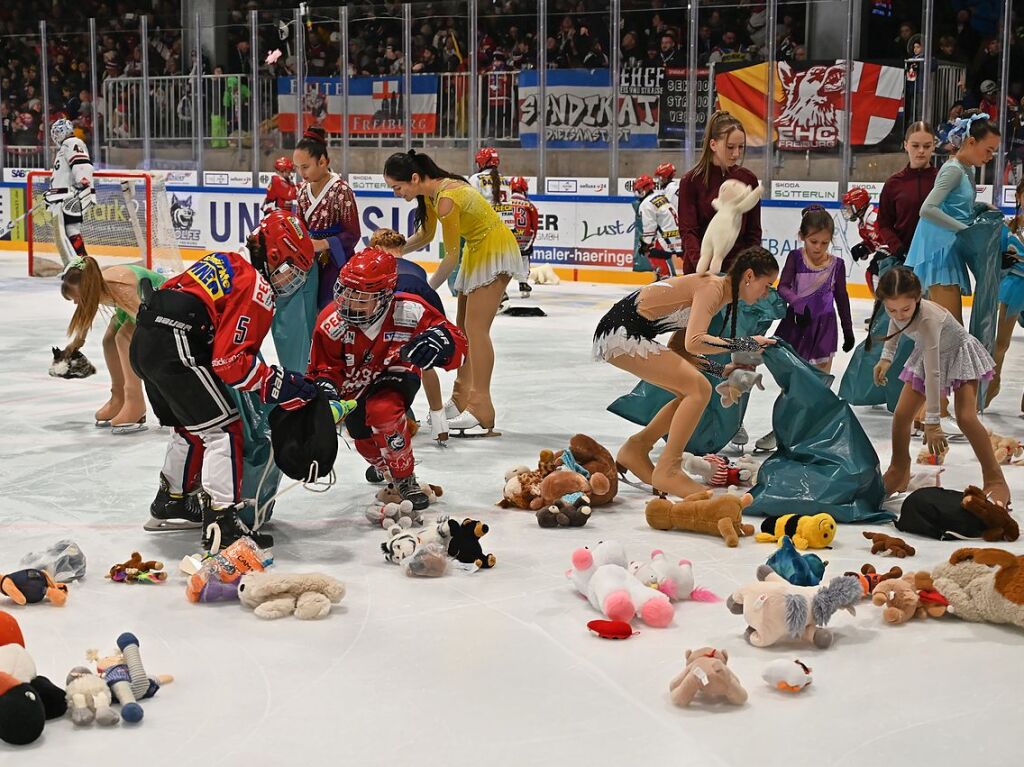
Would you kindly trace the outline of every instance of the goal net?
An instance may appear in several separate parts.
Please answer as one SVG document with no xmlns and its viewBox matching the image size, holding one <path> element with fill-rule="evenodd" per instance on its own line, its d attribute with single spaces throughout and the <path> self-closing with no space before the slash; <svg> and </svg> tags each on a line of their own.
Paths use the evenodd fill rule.
<svg viewBox="0 0 1024 767">
<path fill-rule="evenodd" d="M 168 276 L 180 273 L 184 269 L 176 240 L 165 183 L 161 175 L 130 171 L 120 172 L 96 171 L 93 183 L 96 192 L 96 202 L 85 210 L 82 233 L 88 255 L 95 257 L 101 268 L 119 264 L 139 264 Z M 52 213 L 43 207 L 28 219 L 29 273 L 35 276 L 51 276 L 63 270 L 63 261 L 58 244 L 58 209 Z M 29 209 L 39 203 L 50 182 L 50 171 L 37 171 L 29 174 L 26 184 Z"/>
</svg>

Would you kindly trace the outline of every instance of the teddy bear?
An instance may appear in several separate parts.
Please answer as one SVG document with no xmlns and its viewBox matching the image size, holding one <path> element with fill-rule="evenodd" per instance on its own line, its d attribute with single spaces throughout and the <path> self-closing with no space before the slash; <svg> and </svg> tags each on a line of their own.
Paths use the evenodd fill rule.
<svg viewBox="0 0 1024 767">
<path fill-rule="evenodd" d="M 762 391 L 766 388 L 762 384 L 763 374 L 740 368 L 732 371 L 728 377 L 720 382 L 714 389 L 720 396 L 721 405 L 726 408 L 730 407 L 739 402 L 743 395 L 752 390 L 755 386 Z"/>
<path fill-rule="evenodd" d="M 477 520 L 466 518 L 460 524 L 454 520 L 448 520 L 450 536 L 448 543 L 448 555 L 462 563 L 473 564 L 482 569 L 492 568 L 495 564 L 496 560 L 493 554 L 483 554 L 480 540 L 489 530 L 489 526 Z"/>
<path fill-rule="evenodd" d="M 979 519 L 986 527 L 982 534 L 984 540 L 990 542 L 1002 541 L 1013 542 L 1019 538 L 1019 527 L 1006 508 L 990 501 L 982 490 L 974 486 L 969 486 L 965 489 L 961 507 Z"/>
<path fill-rule="evenodd" d="M 583 434 L 577 434 L 570 438 L 568 450 L 564 450 L 554 454 L 555 466 L 563 466 L 580 473 L 580 467 L 585 470 L 585 474 L 591 482 L 590 505 L 595 508 L 609 504 L 616 497 L 618 489 L 618 476 L 614 459 L 608 450 L 591 437 Z M 607 489 L 598 490 L 606 485 L 595 478 L 597 474 L 603 475 L 607 480 Z"/>
<path fill-rule="evenodd" d="M 165 581 L 168 573 L 163 572 L 164 564 L 158 561 L 143 561 L 139 552 L 133 552 L 129 560 L 123 563 L 112 566 L 108 573 L 107 578 L 115 582 L 132 583 L 157 583 Z"/>
<path fill-rule="evenodd" d="M 318 573 L 284 574 L 269 572 L 252 572 L 243 576 L 238 587 L 238 596 L 242 605 L 254 610 L 256 616 L 265 619 L 276 619 L 292 615 L 303 620 L 323 619 L 330 613 L 332 604 L 339 604 L 346 592 L 344 584 L 333 577 Z"/>
<path fill-rule="evenodd" d="M 111 726 L 120 722 L 120 715 L 111 707 L 112 699 L 110 690 L 105 681 L 85 666 L 76 666 L 68 673 L 66 681 L 66 700 L 73 724 L 77 726 L 87 726 L 94 721 L 101 726 Z"/>
<path fill-rule="evenodd" d="M 67 584 L 55 582 L 47 571 L 30 568 L 5 575 L 0 572 L 0 591 L 18 605 L 35 604 L 47 599 L 57 606 L 65 606 L 68 594 Z"/>
<path fill-rule="evenodd" d="M 865 598 L 870 598 L 872 594 L 873 589 L 885 580 L 902 578 L 904 574 L 901 568 L 897 566 L 892 566 L 888 572 L 884 573 L 877 572 L 876 568 L 867 562 L 861 568 L 860 572 L 846 571 L 844 575 L 855 577 L 859 580 Z"/>
<path fill-rule="evenodd" d="M 887 623 L 898 624 L 904 623 L 914 618 L 932 617 L 937 618 L 945 614 L 948 606 L 948 601 L 935 589 L 933 580 L 930 574 L 926 572 L 904 574 L 902 578 L 882 580 L 872 591 L 872 602 L 877 606 L 884 606 L 883 618 Z"/>
<path fill-rule="evenodd" d="M 698 694 L 713 702 L 724 701 L 734 705 L 742 705 L 747 701 L 748 695 L 738 678 L 727 666 L 729 656 L 725 650 L 708 647 L 703 647 L 695 650 L 687 650 L 685 654 L 686 664 L 684 670 L 671 681 L 669 686 L 671 699 L 674 704 L 681 707 L 687 707 Z"/>
<path fill-rule="evenodd" d="M 627 568 L 628 561 L 623 546 L 615 541 L 601 541 L 594 550 L 585 547 L 574 551 L 571 558 L 572 568 L 565 573 L 579 593 L 586 597 L 594 609 L 599 610 L 608 620 L 628 622 L 637 616 L 648 625 L 659 628 L 668 626 L 673 619 L 674 609 L 667 595 L 640 582 Z"/>
<path fill-rule="evenodd" d="M 690 495 L 678 503 L 664 498 L 653 499 L 646 504 L 645 515 L 649 527 L 660 530 L 680 530 L 721 536 L 729 548 L 738 546 L 739 538 L 754 535 L 754 529 L 752 525 L 742 523 L 742 511 L 752 503 L 752 497 L 749 493 L 742 496 L 727 494 L 715 496 L 710 489 Z"/>
<path fill-rule="evenodd" d="M 525 466 L 517 466 L 506 471 L 502 498 L 496 505 L 502 508 L 517 508 L 531 511 L 534 500 L 540 498 L 540 484 L 544 477 L 540 470 L 533 470 Z"/>
<path fill-rule="evenodd" d="M 528 279 L 535 284 L 542 285 L 556 285 L 560 284 L 560 279 L 554 269 L 548 264 L 540 264 L 530 268 Z"/>
<path fill-rule="evenodd" d="M 411 501 L 403 500 L 399 502 L 390 502 L 382 503 L 378 501 L 370 504 L 365 511 L 366 518 L 370 523 L 389 530 L 394 524 L 406 529 L 416 526 L 422 526 L 424 522 L 422 512 L 414 509 Z"/>
<path fill-rule="evenodd" d="M 830 548 L 835 536 L 837 528 L 834 518 L 825 512 L 817 515 L 789 514 L 775 518 L 770 516 L 762 522 L 761 531 L 755 538 L 758 542 L 776 542 L 781 546 L 782 537 L 790 536 L 795 547 L 800 550 Z"/>
<path fill-rule="evenodd" d="M 375 499 L 383 504 L 393 503 L 397 504 L 401 503 L 403 499 L 394 484 L 389 483 L 378 489 L 375 495 Z M 428 498 L 429 504 L 433 505 L 439 498 L 443 496 L 443 487 L 420 481 L 419 486 L 421 490 Z"/>
<path fill-rule="evenodd" d="M 916 549 L 908 544 L 901 538 L 890 536 L 882 533 L 866 532 L 862 532 L 865 539 L 872 541 L 871 554 L 886 554 L 900 558 L 904 558 L 908 556 L 914 556 L 916 553 Z"/>
<path fill-rule="evenodd" d="M 1024 629 L 1024 557 L 1005 550 L 990 548 L 963 548 L 955 551 L 950 557 L 948 563 L 941 564 L 932 571 L 935 588 L 948 600 L 951 613 L 958 618 L 969 621 L 1014 625 Z"/>
<path fill-rule="evenodd" d="M 720 602 L 719 597 L 709 590 L 695 586 L 692 563 L 688 560 L 682 559 L 675 563 L 667 557 L 663 551 L 656 549 L 651 552 L 651 559 L 645 562 L 631 562 L 628 569 L 643 585 L 656 589 L 667 596 L 673 602 L 687 600 L 706 602 Z"/>
<path fill-rule="evenodd" d="M 803 640 L 823 650 L 833 643 L 833 634 L 825 627 L 833 614 L 841 608 L 855 614 L 854 604 L 862 599 L 862 589 L 857 578 L 850 576 L 836 577 L 825 587 L 794 586 L 775 572 L 763 567 L 758 570 L 758 580 L 740 587 L 727 600 L 727 607 L 735 614 L 742 614 L 748 625 L 744 638 L 755 647 L 767 647 L 785 639 Z"/>
<path fill-rule="evenodd" d="M 996 459 L 1000 463 L 1013 463 L 1024 454 L 1024 444 L 1014 438 L 1002 436 L 994 433 L 988 429 L 989 436 Z"/>
<path fill-rule="evenodd" d="M 591 494 L 595 489 L 599 491 L 608 489 L 608 479 L 601 473 L 594 474 L 590 481 L 577 472 L 564 469 L 549 473 L 539 485 L 540 497 L 533 501 L 538 523 L 541 527 L 572 526 L 584 526 L 591 515 Z"/>
<path fill-rule="evenodd" d="M 761 185 L 753 188 L 737 179 L 727 179 L 721 183 L 717 197 L 711 203 L 716 212 L 708 225 L 700 245 L 700 257 L 696 270 L 698 274 L 710 271 L 713 275 L 721 272 L 723 261 L 734 246 L 740 232 L 743 215 L 755 207 L 760 200 L 762 192 Z"/>
</svg>

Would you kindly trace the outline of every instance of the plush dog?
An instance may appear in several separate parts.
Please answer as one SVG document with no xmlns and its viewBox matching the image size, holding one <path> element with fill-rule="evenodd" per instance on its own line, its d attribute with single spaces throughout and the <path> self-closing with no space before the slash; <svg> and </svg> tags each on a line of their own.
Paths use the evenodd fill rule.
<svg viewBox="0 0 1024 767">
<path fill-rule="evenodd" d="M 916 555 L 916 549 L 908 544 L 901 538 L 891 536 L 881 533 L 867 532 L 862 532 L 865 539 L 872 541 L 871 554 L 887 554 L 899 558 L 904 558 Z"/>
<path fill-rule="evenodd" d="M 710 489 L 692 495 L 679 502 L 673 502 L 665 498 L 652 499 L 645 507 L 645 516 L 649 527 L 660 530 L 680 530 L 720 536 L 730 548 L 738 546 L 739 538 L 754 535 L 754 526 L 742 523 L 742 510 L 753 502 L 750 494 L 739 496 L 728 494 L 715 496 Z"/>
<path fill-rule="evenodd" d="M 953 615 L 967 621 L 1010 624 L 1024 629 L 1024 557 L 1004 550 L 991 548 L 964 548 L 954 552 L 948 561 L 932 570 L 935 588 L 948 600 Z"/>
<path fill-rule="evenodd" d="M 80 350 L 67 355 L 65 350 L 52 346 L 53 359 L 49 367 L 49 376 L 67 379 L 86 378 L 96 373 L 96 369 Z"/>
<path fill-rule="evenodd" d="M 696 650 L 686 650 L 686 668 L 670 682 L 670 696 L 675 705 L 686 708 L 699 694 L 711 701 L 724 701 L 734 705 L 742 705 L 747 701 L 748 695 L 738 678 L 727 666 L 728 658 L 726 651 L 709 647 L 703 647 Z"/>
<path fill-rule="evenodd" d="M 743 215 L 755 207 L 760 200 L 762 192 L 760 184 L 755 189 L 736 179 L 726 179 L 720 186 L 718 195 L 712 204 L 716 211 L 705 232 L 700 249 L 700 257 L 695 273 L 709 272 L 716 274 L 720 272 L 724 260 L 735 244 L 741 228 Z"/>
<path fill-rule="evenodd" d="M 256 616 L 266 619 L 276 619 L 292 615 L 304 621 L 326 617 L 330 612 L 332 605 L 340 603 L 346 592 L 344 584 L 332 577 L 318 573 L 298 574 L 280 574 L 272 572 L 253 572 L 243 576 L 238 587 L 238 596 L 241 603 L 255 612 Z"/>
<path fill-rule="evenodd" d="M 754 371 L 742 369 L 736 369 L 731 372 L 729 376 L 715 387 L 715 391 L 719 394 L 722 407 L 729 408 L 741 399 L 743 395 L 752 390 L 755 386 L 762 391 L 766 388 L 762 385 L 763 375 Z"/>
</svg>

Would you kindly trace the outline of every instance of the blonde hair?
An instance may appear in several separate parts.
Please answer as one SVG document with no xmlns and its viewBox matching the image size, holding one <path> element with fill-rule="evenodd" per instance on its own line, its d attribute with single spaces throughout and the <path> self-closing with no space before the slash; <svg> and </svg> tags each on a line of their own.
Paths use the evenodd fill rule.
<svg viewBox="0 0 1024 767">
<path fill-rule="evenodd" d="M 690 172 L 692 178 L 699 178 L 706 185 L 709 179 L 710 169 L 713 163 L 713 151 L 710 145 L 711 140 L 720 141 L 727 138 L 729 134 L 735 130 L 739 130 L 745 134 L 745 129 L 740 120 L 727 112 L 719 110 L 712 115 L 705 130 L 700 154 L 693 168 Z"/>
<path fill-rule="evenodd" d="M 375 230 L 370 238 L 368 247 L 372 248 L 393 249 L 400 249 L 406 245 L 407 239 L 400 233 L 391 229 L 383 228 Z"/>
<path fill-rule="evenodd" d="M 74 267 L 68 270 L 62 280 L 61 292 L 66 299 L 70 298 L 69 287 L 77 288 L 78 300 L 76 308 L 68 327 L 68 336 L 74 338 L 84 338 L 93 324 L 101 303 L 115 303 L 114 296 L 104 279 L 100 267 L 94 258 L 85 255 L 82 267 Z"/>
</svg>

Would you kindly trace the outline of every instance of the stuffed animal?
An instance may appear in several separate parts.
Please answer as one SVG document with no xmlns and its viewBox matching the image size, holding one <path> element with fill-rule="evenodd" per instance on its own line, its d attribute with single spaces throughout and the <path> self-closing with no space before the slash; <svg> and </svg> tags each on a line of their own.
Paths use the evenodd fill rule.
<svg viewBox="0 0 1024 767">
<path fill-rule="evenodd" d="M 389 483 L 378 489 L 375 495 L 375 499 L 383 504 L 393 503 L 400 504 L 403 499 L 394 484 Z M 428 498 L 429 503 L 432 505 L 438 501 L 443 495 L 443 489 L 441 486 L 420 482 L 419 486 L 421 490 Z"/>
<path fill-rule="evenodd" d="M 57 347 L 52 347 L 53 359 L 49 367 L 49 375 L 53 377 L 60 377 L 65 379 L 86 378 L 96 373 L 96 369 L 79 349 L 68 356 L 65 351 Z"/>
<path fill-rule="evenodd" d="M 1017 459 L 1024 455 L 1024 444 L 1017 440 L 1011 437 L 1007 437 L 996 434 L 989 430 L 989 436 L 996 459 L 1000 463 L 1018 463 Z"/>
<path fill-rule="evenodd" d="M 138 701 L 155 696 L 162 685 L 172 682 L 174 677 L 163 675 L 150 678 L 142 664 L 139 649 L 139 641 L 133 634 L 126 632 L 119 636 L 117 642 L 119 651 L 109 656 L 101 658 L 96 650 L 87 651 L 87 658 L 95 663 L 96 671 L 109 687 L 113 700 L 121 705 L 121 717 L 128 723 L 139 723 L 144 715 L 144 711 Z"/>
<path fill-rule="evenodd" d="M 772 688 L 789 693 L 798 693 L 812 683 L 811 669 L 799 660 L 779 659 L 768 664 L 761 676 Z"/>
<path fill-rule="evenodd" d="M 710 487 L 723 487 L 736 486 L 742 484 L 750 484 L 752 473 L 749 469 L 738 465 L 732 465 L 728 460 L 716 454 L 710 454 L 700 457 L 684 452 L 682 466 L 685 471 L 699 477 Z"/>
<path fill-rule="evenodd" d="M 405 529 L 423 525 L 423 515 L 421 511 L 414 509 L 411 501 L 403 500 L 398 503 L 392 502 L 382 503 L 378 501 L 370 504 L 366 509 L 365 514 L 368 521 L 387 530 L 396 525 Z"/>
<path fill-rule="evenodd" d="M 618 476 L 614 459 L 608 450 L 589 436 L 582 434 L 577 434 L 570 438 L 568 450 L 560 451 L 554 455 L 555 464 L 580 473 L 579 466 L 587 473 L 591 486 L 589 494 L 591 507 L 600 507 L 611 503 L 617 495 L 618 487 Z M 607 485 L 596 477 L 601 474 L 607 481 Z"/>
<path fill-rule="evenodd" d="M 674 617 L 674 609 L 669 598 L 658 590 L 644 586 L 628 569 L 624 547 L 616 541 L 602 541 L 593 551 L 585 547 L 574 551 L 572 555 L 572 568 L 565 573 L 580 593 L 588 599 L 592 606 L 610 620 L 629 622 L 636 616 L 652 627 L 667 627 Z"/>
<path fill-rule="evenodd" d="M 164 564 L 158 561 L 143 561 L 139 552 L 133 552 L 130 559 L 123 563 L 112 566 L 108 573 L 107 578 L 115 582 L 132 583 L 160 583 L 166 581 L 167 573 L 163 572 Z"/>
<path fill-rule="evenodd" d="M 954 552 L 947 563 L 941 564 L 932 571 L 935 588 L 948 600 L 951 613 L 958 618 L 969 621 L 1014 625 L 1024 629 L 1024 557 L 1004 550 L 992 548 L 964 548 Z"/>
<path fill-rule="evenodd" d="M 776 518 L 768 517 L 762 522 L 761 531 L 755 538 L 758 542 L 778 542 L 781 546 L 781 539 L 786 536 L 790 536 L 795 547 L 801 550 L 830 548 L 836 533 L 836 522 L 827 512 L 815 515 L 789 514 Z"/>
<path fill-rule="evenodd" d="M 332 605 L 340 603 L 346 592 L 344 584 L 330 576 L 318 573 L 282 574 L 271 572 L 254 572 L 243 575 L 238 587 L 238 597 L 242 605 L 254 610 L 256 616 L 265 619 L 275 619 L 293 615 L 300 620 L 312 620 L 326 617 L 330 613 Z"/>
<path fill-rule="evenodd" d="M 68 588 L 66 584 L 55 582 L 46 570 L 26 569 L 5 575 L 0 574 L 0 591 L 18 605 L 35 604 L 47 599 L 57 606 L 65 606 L 68 594 Z"/>
<path fill-rule="evenodd" d="M 730 407 L 739 402 L 743 395 L 752 390 L 754 386 L 763 391 L 763 374 L 741 368 L 733 370 L 727 378 L 723 380 L 714 388 L 720 396 L 721 405 L 726 408 Z"/>
<path fill-rule="evenodd" d="M 542 264 L 530 268 L 528 279 L 535 284 L 547 284 L 556 285 L 560 284 L 560 279 L 552 267 L 548 264 Z"/>
<path fill-rule="evenodd" d="M 591 515 L 590 494 L 593 488 L 591 482 L 577 472 L 563 469 L 548 474 L 540 484 L 540 497 L 533 502 L 537 508 L 537 520 L 541 527 L 570 526 L 584 526 Z M 606 492 L 608 488 L 608 480 L 603 474 L 597 473 L 592 478 L 597 490 Z"/>
<path fill-rule="evenodd" d="M 676 706 L 687 707 L 698 694 L 713 702 L 724 701 L 734 705 L 742 705 L 747 701 L 748 695 L 736 675 L 727 667 L 728 655 L 725 650 L 708 647 L 703 647 L 696 650 L 687 650 L 685 655 L 686 663 L 684 670 L 671 681 L 669 686 L 671 699 Z"/>
<path fill-rule="evenodd" d="M 716 211 L 707 228 L 701 243 L 699 260 L 696 270 L 698 274 L 710 271 L 713 275 L 720 273 L 724 259 L 732 249 L 740 232 L 743 215 L 755 207 L 761 198 L 762 190 L 760 185 L 753 189 L 748 185 L 736 179 L 726 179 L 720 186 L 718 195 L 712 204 Z"/>
<path fill-rule="evenodd" d="M 783 536 L 779 549 L 766 561 L 766 566 L 792 584 L 800 586 L 817 586 L 821 581 L 827 563 L 815 554 L 800 554 L 795 547 L 792 540 L 789 536 Z"/>
<path fill-rule="evenodd" d="M 536 518 L 539 525 L 544 528 L 563 527 L 582 527 L 587 523 L 592 513 L 589 497 L 580 493 L 571 503 L 561 499 L 554 504 L 536 511 Z"/>
<path fill-rule="evenodd" d="M 932 453 L 926 445 L 920 451 L 916 459 L 916 463 L 924 465 L 943 466 L 945 458 L 948 454 L 948 448 L 938 453 Z"/>
<path fill-rule="evenodd" d="M 493 554 L 483 554 L 480 540 L 489 530 L 489 526 L 479 521 L 467 518 L 463 520 L 461 524 L 453 520 L 448 520 L 450 539 L 448 543 L 448 555 L 462 563 L 474 564 L 481 569 L 493 568 L 496 560 Z"/>
<path fill-rule="evenodd" d="M 871 554 L 887 554 L 899 558 L 904 558 L 908 556 L 914 556 L 917 550 L 900 538 L 881 533 L 867 532 L 863 532 L 864 538 L 872 541 Z"/>
<path fill-rule="evenodd" d="M 629 571 L 644 585 L 654 588 L 663 593 L 673 602 L 689 600 L 704 602 L 720 602 L 720 598 L 712 592 L 694 585 L 693 567 L 691 561 L 683 559 L 673 562 L 660 550 L 656 549 L 651 552 L 651 559 L 644 563 L 630 562 Z"/>
<path fill-rule="evenodd" d="M 502 508 L 517 508 L 527 510 L 532 510 L 534 500 L 540 498 L 540 484 L 545 475 L 539 470 L 532 470 L 525 466 L 517 466 L 505 472 L 505 484 L 503 490 L 503 497 L 496 505 Z"/>
<path fill-rule="evenodd" d="M 748 642 L 757 647 L 768 647 L 786 638 L 810 642 L 823 650 L 833 643 L 833 633 L 825 627 L 833 614 L 840 609 L 846 609 L 853 614 L 855 605 L 863 596 L 858 579 L 850 576 L 836 577 L 825 587 L 803 587 L 790 584 L 778 574 L 761 569 L 758 574 L 759 580 L 741 587 L 734 592 L 727 601 L 727 607 L 735 614 L 742 614 L 748 625 L 745 636 Z"/>
<path fill-rule="evenodd" d="M 924 572 L 907 574 L 901 578 L 887 579 L 879 583 L 872 591 L 872 602 L 877 606 L 884 606 L 883 618 L 887 623 L 900 624 L 915 618 L 940 617 L 945 614 L 949 602 L 935 589 L 931 574 Z"/>
<path fill-rule="evenodd" d="M 598 637 L 608 639 L 625 639 L 631 637 L 636 633 L 628 622 L 620 621 L 598 620 L 588 621 L 587 628 Z"/>
<path fill-rule="evenodd" d="M 859 572 L 855 572 L 849 571 L 843 574 L 854 577 L 859 579 L 865 599 L 870 597 L 874 588 L 884 581 L 890 579 L 903 577 L 903 570 L 897 566 L 892 566 L 887 573 L 878 573 L 873 565 L 865 563 Z"/>
<path fill-rule="evenodd" d="M 251 538 L 243 537 L 216 554 L 205 559 L 194 570 L 191 566 L 188 571 L 190 577 L 186 587 L 186 597 L 191 602 L 234 601 L 237 597 L 237 590 L 240 579 L 245 573 L 262 571 L 273 562 L 273 558 L 253 542 Z"/>
<path fill-rule="evenodd" d="M 67 709 L 65 693 L 45 677 L 38 675 L 34 660 L 24 646 L 20 627 L 10 614 L 0 612 L 0 700 L 0 740 L 13 745 L 27 745 L 38 739 L 42 733 L 47 720 L 63 716 Z"/>
<path fill-rule="evenodd" d="M 120 722 L 120 715 L 111 707 L 112 699 L 110 690 L 104 680 L 84 666 L 77 666 L 69 672 L 66 681 L 66 700 L 73 724 L 77 726 L 87 726 L 94 721 L 101 726 L 111 726 Z"/>
<path fill-rule="evenodd" d="M 754 535 L 754 529 L 752 525 L 742 523 L 742 510 L 752 503 L 752 497 L 748 494 L 741 496 L 726 494 L 715 496 L 710 489 L 692 495 L 679 502 L 673 502 L 665 498 L 654 498 L 646 504 L 645 513 L 648 526 L 660 530 L 679 530 L 721 536 L 729 548 L 738 546 L 739 538 Z"/>
<path fill-rule="evenodd" d="M 968 486 L 965 491 L 961 507 L 979 519 L 986 528 L 982 534 L 984 540 L 990 542 L 1003 541 L 1012 542 L 1018 540 L 1020 531 L 1018 525 L 1006 508 L 990 501 L 982 490 L 974 486 Z"/>
<path fill-rule="evenodd" d="M 450 537 L 449 520 L 448 516 L 440 516 L 433 525 L 428 525 L 417 533 L 413 533 L 408 529 L 398 525 L 394 525 L 387 531 L 389 538 L 381 544 L 381 549 L 387 561 L 396 564 L 403 564 L 421 548 L 429 544 L 440 544 L 446 551 Z"/>
</svg>

